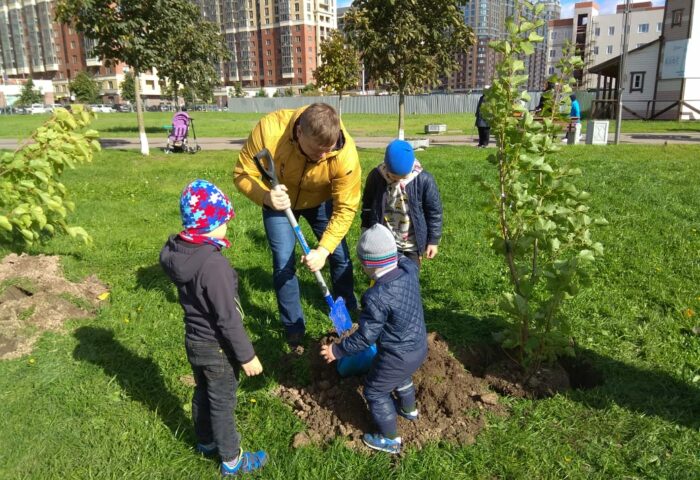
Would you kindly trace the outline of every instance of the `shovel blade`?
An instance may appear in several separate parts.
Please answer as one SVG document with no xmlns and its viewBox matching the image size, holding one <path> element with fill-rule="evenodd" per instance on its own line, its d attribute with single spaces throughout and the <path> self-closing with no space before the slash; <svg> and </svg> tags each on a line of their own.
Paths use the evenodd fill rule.
<svg viewBox="0 0 700 480">
<path fill-rule="evenodd" d="M 343 298 L 342 297 L 338 297 L 331 306 L 329 316 L 339 336 L 342 336 L 343 333 L 349 330 L 352 326 L 352 321 Z"/>
</svg>

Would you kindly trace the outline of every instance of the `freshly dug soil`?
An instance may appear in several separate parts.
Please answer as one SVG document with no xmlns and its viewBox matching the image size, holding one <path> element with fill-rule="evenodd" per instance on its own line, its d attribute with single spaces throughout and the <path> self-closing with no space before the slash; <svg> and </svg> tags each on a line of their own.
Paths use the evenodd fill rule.
<svg viewBox="0 0 700 480">
<path fill-rule="evenodd" d="M 418 449 L 429 442 L 440 441 L 465 445 L 472 443 L 485 424 L 484 416 L 487 411 L 505 415 L 506 409 L 499 403 L 498 395 L 490 391 L 486 382 L 482 379 L 472 376 L 449 351 L 447 344 L 432 332 L 428 337 L 429 349 L 428 356 L 423 365 L 413 376 L 416 388 L 419 418 L 415 423 L 399 417 L 398 429 L 405 446 Z M 369 411 L 362 396 L 362 377 L 340 378 L 334 364 L 327 365 L 320 355 L 320 346 L 335 340 L 331 335 L 310 346 L 302 355 L 292 354 L 283 362 L 280 386 L 276 392 L 307 426 L 307 431 L 297 434 L 293 440 L 294 447 L 327 442 L 338 436 L 346 438 L 347 445 L 360 448 L 362 433 L 374 431 Z M 308 373 L 305 380 L 299 372 Z"/>
<path fill-rule="evenodd" d="M 0 349 L 0 359 L 18 358 L 31 352 L 32 346 L 44 330 L 61 330 L 64 320 L 93 317 L 100 301 L 97 297 L 108 290 L 95 276 L 90 276 L 80 283 L 73 283 L 66 280 L 60 271 L 59 257 L 41 255 L 35 256 L 10 254 L 0 262 Z"/>
</svg>

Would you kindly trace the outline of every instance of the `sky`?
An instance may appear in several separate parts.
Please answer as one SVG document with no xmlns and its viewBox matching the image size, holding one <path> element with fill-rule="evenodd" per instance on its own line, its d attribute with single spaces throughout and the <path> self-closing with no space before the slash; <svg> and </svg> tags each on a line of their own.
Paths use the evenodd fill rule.
<svg viewBox="0 0 700 480">
<path fill-rule="evenodd" d="M 626 2 L 620 0 L 597 0 L 596 2 L 600 7 L 600 14 L 609 14 L 615 12 L 616 4 L 622 4 Z M 573 7 L 577 0 L 561 0 L 562 8 L 562 18 L 569 18 L 573 16 Z M 337 6 L 341 7 L 349 6 L 353 0 L 337 0 Z M 656 6 L 665 4 L 664 0 L 653 0 L 653 4 Z"/>
</svg>

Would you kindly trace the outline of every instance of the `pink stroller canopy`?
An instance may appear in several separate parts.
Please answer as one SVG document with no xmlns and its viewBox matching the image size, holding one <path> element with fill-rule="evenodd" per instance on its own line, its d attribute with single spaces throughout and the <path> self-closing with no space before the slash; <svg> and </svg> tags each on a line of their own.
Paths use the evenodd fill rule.
<svg viewBox="0 0 700 480">
<path fill-rule="evenodd" d="M 189 123 L 190 123 L 190 118 L 187 112 L 178 112 L 173 116 L 172 123 L 173 128 L 169 136 L 169 140 L 173 142 L 177 141 L 181 141 L 187 136 Z"/>
</svg>

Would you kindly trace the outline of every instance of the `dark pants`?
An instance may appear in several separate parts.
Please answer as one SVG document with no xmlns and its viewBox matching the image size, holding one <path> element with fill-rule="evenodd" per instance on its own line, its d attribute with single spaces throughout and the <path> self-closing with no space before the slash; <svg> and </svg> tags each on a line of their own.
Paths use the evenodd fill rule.
<svg viewBox="0 0 700 480">
<path fill-rule="evenodd" d="M 397 418 L 396 408 L 392 394 L 396 395 L 399 406 L 408 407 L 415 405 L 415 390 L 412 380 L 412 376 L 421 366 L 427 355 L 427 348 L 423 348 L 416 351 L 404 353 L 400 357 L 392 353 L 380 350 L 375 359 L 372 366 L 365 379 L 363 394 L 367 402 L 371 415 L 381 434 L 385 436 L 395 436 L 397 432 L 396 422 Z"/>
<path fill-rule="evenodd" d="M 399 253 L 404 256 L 413 261 L 419 268 L 420 270 L 421 264 L 421 256 L 415 251 L 406 251 L 398 250 L 398 254 Z"/>
<path fill-rule="evenodd" d="M 238 385 L 238 363 L 229 357 L 219 344 L 214 342 L 197 341 L 186 338 L 185 343 L 188 359 L 191 365 L 196 384 L 192 401 L 192 414 L 196 436 L 201 444 L 215 443 L 222 461 L 229 461 L 235 459 L 239 453 L 240 441 L 240 435 L 237 430 L 234 412 L 237 402 L 236 393 Z"/>
<path fill-rule="evenodd" d="M 305 332 L 305 325 L 300 300 L 300 292 L 296 269 L 295 253 L 296 237 L 283 211 L 263 209 L 263 220 L 266 234 L 273 258 L 273 285 L 275 290 L 281 320 L 288 334 Z M 342 296 L 349 310 L 356 309 L 357 303 L 354 292 L 352 263 L 346 241 L 345 238 L 329 257 L 332 290 L 334 297 Z M 293 211 L 297 220 L 301 217 L 306 219 L 317 239 L 321 238 L 328 224 L 332 211 L 332 202 L 329 201 L 317 207 Z"/>
<path fill-rule="evenodd" d="M 479 146 L 484 146 L 484 147 L 488 146 L 489 142 L 490 132 L 490 127 L 477 127 L 479 136 Z"/>
</svg>

